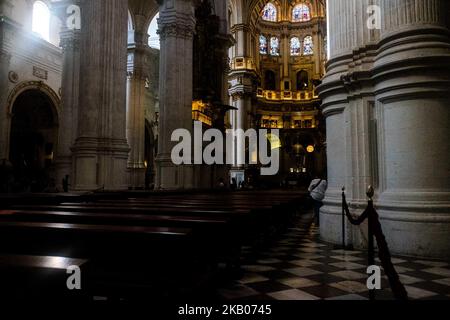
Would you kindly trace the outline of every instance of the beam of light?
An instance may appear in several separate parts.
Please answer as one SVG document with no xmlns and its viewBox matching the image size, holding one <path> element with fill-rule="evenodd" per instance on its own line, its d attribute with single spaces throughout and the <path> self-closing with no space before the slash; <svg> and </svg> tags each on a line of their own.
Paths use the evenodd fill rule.
<svg viewBox="0 0 450 320">
<path fill-rule="evenodd" d="M 38 35 L 45 40 L 48 41 L 50 40 L 50 11 L 48 7 L 44 2 L 40 1 L 36 1 L 33 6 L 32 27 L 32 31 Z"/>
</svg>

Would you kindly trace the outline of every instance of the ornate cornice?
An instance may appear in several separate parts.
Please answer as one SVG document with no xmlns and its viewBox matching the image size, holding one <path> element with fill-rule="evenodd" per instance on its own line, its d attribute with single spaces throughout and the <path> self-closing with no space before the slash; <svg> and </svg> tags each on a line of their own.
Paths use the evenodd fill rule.
<svg viewBox="0 0 450 320">
<path fill-rule="evenodd" d="M 1 51 L 0 52 L 0 61 L 4 63 L 9 63 L 11 58 L 11 54 L 7 52 Z"/>
</svg>

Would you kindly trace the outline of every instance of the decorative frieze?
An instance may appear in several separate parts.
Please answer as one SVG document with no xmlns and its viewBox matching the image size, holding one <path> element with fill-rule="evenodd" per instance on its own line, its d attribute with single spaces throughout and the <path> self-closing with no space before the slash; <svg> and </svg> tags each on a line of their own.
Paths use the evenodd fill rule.
<svg viewBox="0 0 450 320">
<path fill-rule="evenodd" d="M 164 40 L 169 37 L 173 37 L 185 39 L 192 39 L 194 34 L 194 26 L 190 24 L 186 24 L 178 22 L 173 24 L 160 25 L 158 31 L 159 37 L 160 35 L 160 40 Z"/>
</svg>

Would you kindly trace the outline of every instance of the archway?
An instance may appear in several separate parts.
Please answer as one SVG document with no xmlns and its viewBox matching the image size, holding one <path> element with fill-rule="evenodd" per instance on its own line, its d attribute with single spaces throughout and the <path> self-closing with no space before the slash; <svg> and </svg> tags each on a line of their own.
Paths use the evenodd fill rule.
<svg viewBox="0 0 450 320">
<path fill-rule="evenodd" d="M 299 91 L 306 90 L 309 86 L 309 75 L 307 71 L 303 70 L 302 70 L 298 72 L 296 76 L 297 80 L 297 91 Z"/>
<path fill-rule="evenodd" d="M 26 191 L 39 192 L 44 191 L 47 187 L 52 186 L 50 175 L 53 165 L 53 159 L 56 147 L 58 132 L 58 120 L 56 108 L 50 97 L 43 92 L 37 89 L 30 89 L 24 91 L 17 96 L 11 108 L 12 114 L 10 136 L 10 146 L 9 159 L 13 167 L 13 174 L 14 178 L 13 187 L 13 191 Z"/>
</svg>

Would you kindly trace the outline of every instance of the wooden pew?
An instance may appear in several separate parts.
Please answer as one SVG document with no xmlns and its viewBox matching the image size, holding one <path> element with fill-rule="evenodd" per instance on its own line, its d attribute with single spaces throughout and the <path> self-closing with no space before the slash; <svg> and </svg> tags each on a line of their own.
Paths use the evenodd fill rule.
<svg viewBox="0 0 450 320">
<path fill-rule="evenodd" d="M 4 302 L 10 300 L 26 299 L 36 301 L 36 299 L 43 300 L 67 299 L 84 301 L 87 297 L 85 288 L 87 276 L 88 260 L 63 257 L 51 256 L 11 255 L 0 254 L 0 298 Z M 77 266 L 81 272 L 81 290 L 69 290 L 67 286 L 67 279 L 71 275 L 67 273 L 68 267 Z"/>
</svg>

